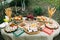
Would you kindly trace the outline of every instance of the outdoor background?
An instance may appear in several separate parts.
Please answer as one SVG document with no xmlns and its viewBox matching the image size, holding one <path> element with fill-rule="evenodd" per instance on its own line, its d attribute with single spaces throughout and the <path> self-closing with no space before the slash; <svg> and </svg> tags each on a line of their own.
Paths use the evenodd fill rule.
<svg viewBox="0 0 60 40">
<path fill-rule="evenodd" d="M 48 9 L 47 11 L 48 6 L 53 7 L 55 7 L 57 9 L 55 13 L 52 18 L 55 19 L 59 24 L 60 22 L 60 17 L 59 19 L 60 15 L 60 0 L 25 0 L 25 4 L 26 8 L 25 6 L 26 10 L 25 9 L 24 13 L 22 13 L 18 11 L 18 14 L 23 14 L 21 15 L 25 16 L 29 13 L 33 13 L 35 15 L 33 16 L 43 15 L 48 16 Z M 0 3 L 0 10 L 2 10 L 8 7 L 12 7 L 17 6 L 21 8 L 21 0 L 12 0 L 14 1 L 10 0 L 9 1 L 7 0 L 3 2 L 5 2 L 2 6 L 1 4 L 1 0 Z M 15 10 L 13 7 L 13 12 Z M 3 12 L 2 14 L 4 14 Z M 0 14 L 1 15 L 1 12 Z M 1 18 L 2 18 L 3 17 L 1 17 Z"/>
</svg>

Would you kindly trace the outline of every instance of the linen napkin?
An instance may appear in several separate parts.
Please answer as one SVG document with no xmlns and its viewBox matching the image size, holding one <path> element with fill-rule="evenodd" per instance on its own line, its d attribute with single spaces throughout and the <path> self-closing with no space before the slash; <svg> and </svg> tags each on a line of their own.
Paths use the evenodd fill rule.
<svg viewBox="0 0 60 40">
<path fill-rule="evenodd" d="M 12 33 L 16 36 L 17 37 L 18 37 L 24 33 L 24 30 L 20 28 L 18 28 L 18 30 Z"/>
<path fill-rule="evenodd" d="M 47 28 L 46 26 L 43 30 L 43 32 L 48 33 L 46 34 L 51 35 L 54 31 L 54 30 Z"/>
</svg>

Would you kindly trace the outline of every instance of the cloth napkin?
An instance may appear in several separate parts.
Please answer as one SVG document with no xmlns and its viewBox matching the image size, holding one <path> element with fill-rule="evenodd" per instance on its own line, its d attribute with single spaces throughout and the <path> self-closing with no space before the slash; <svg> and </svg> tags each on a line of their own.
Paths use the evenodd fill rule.
<svg viewBox="0 0 60 40">
<path fill-rule="evenodd" d="M 24 33 L 24 30 L 20 28 L 18 28 L 17 31 L 13 32 L 13 35 L 17 37 L 18 37 Z"/>
<path fill-rule="evenodd" d="M 46 34 L 51 35 L 54 31 L 54 30 L 47 28 L 46 26 L 43 30 L 43 32 L 48 33 Z"/>
</svg>

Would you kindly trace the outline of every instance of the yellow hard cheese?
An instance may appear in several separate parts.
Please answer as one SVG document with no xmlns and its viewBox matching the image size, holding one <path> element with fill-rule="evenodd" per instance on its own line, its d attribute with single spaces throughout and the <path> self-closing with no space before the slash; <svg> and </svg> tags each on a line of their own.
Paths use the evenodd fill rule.
<svg viewBox="0 0 60 40">
<path fill-rule="evenodd" d="M 36 24 L 31 24 L 31 27 L 36 27 Z"/>
</svg>

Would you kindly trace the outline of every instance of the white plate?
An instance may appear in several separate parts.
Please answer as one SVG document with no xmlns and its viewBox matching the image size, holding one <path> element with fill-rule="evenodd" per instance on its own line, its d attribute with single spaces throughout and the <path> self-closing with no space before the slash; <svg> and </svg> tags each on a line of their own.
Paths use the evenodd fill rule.
<svg viewBox="0 0 60 40">
<path fill-rule="evenodd" d="M 8 25 L 8 22 L 3 22 L 5 23 L 0 24 L 0 28 L 4 28 L 5 27 Z"/>
</svg>

